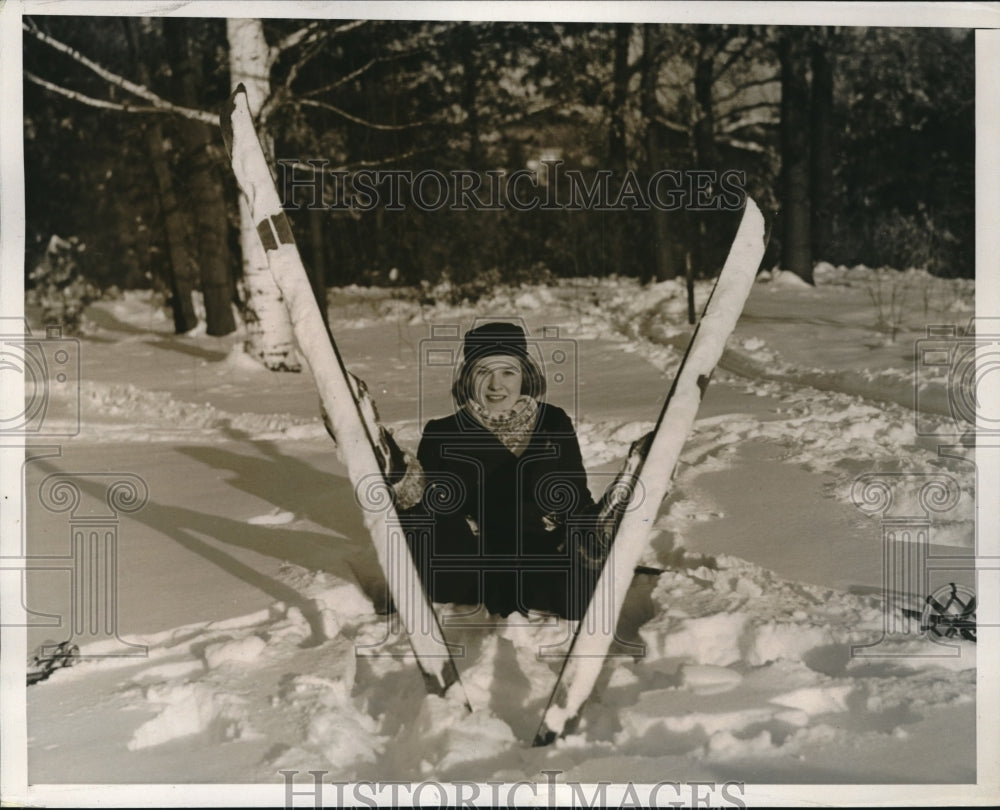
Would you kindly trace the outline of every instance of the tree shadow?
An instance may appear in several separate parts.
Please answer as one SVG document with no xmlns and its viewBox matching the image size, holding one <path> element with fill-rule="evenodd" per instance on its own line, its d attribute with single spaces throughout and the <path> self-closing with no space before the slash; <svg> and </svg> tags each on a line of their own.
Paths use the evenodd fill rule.
<svg viewBox="0 0 1000 810">
<path fill-rule="evenodd" d="M 358 536 L 356 525 L 361 524 L 362 537 L 368 535 L 358 517 L 341 533 L 343 526 L 330 528 L 345 536 L 337 538 L 321 532 L 253 525 L 244 521 L 201 512 L 181 506 L 166 505 L 151 500 L 129 518 L 169 538 L 274 599 L 298 608 L 309 623 L 311 633 L 302 646 L 312 646 L 326 641 L 320 609 L 313 599 L 304 596 L 294 588 L 259 571 L 199 536 L 282 560 L 312 571 L 325 571 L 346 579 L 353 573 L 364 593 L 377 605 L 385 599 L 385 582 L 379 579 L 380 570 L 371 542 L 360 543 L 349 538 Z M 353 496 L 342 492 L 344 487 L 352 492 L 348 481 L 312 470 L 311 477 L 323 479 L 336 490 L 330 499 L 343 501 Z M 82 476 L 74 480 L 83 492 L 98 500 L 104 500 L 105 491 L 101 485 Z M 264 460 L 266 467 L 259 471 L 269 474 L 260 480 L 260 486 L 283 479 L 270 477 L 283 475 L 281 461 Z M 224 452 L 215 458 L 243 464 L 262 460 Z M 309 466 L 293 461 L 290 466 L 300 475 Z M 59 472 L 54 465 L 40 462 L 38 466 L 48 472 Z M 272 503 L 275 486 L 268 487 Z"/>
<path fill-rule="evenodd" d="M 169 350 L 203 359 L 209 362 L 220 362 L 228 356 L 226 352 L 210 349 L 194 344 L 187 343 L 175 337 L 167 337 L 152 341 L 148 341 L 148 345 L 161 349 Z"/>
</svg>

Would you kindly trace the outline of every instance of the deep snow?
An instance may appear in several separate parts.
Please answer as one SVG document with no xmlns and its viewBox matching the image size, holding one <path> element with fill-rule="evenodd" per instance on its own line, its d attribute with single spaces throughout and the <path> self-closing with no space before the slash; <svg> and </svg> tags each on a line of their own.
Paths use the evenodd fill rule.
<svg viewBox="0 0 1000 810">
<path fill-rule="evenodd" d="M 947 398 L 940 371 L 913 362 L 928 323 L 966 324 L 972 313 L 973 285 L 907 273 L 908 303 L 895 343 L 878 330 L 870 294 L 877 272 L 819 267 L 817 288 L 803 288 L 781 274 L 760 277 L 699 414 L 644 561 L 667 572 L 636 577 L 626 602 L 617 656 L 609 658 L 578 733 L 547 749 L 529 747 L 571 629 L 565 623 L 537 616 L 501 621 L 443 606 L 446 639 L 464 647 L 457 664 L 475 712 L 425 694 L 406 642 L 372 607 L 379 599 L 379 575 L 351 487 L 317 416 L 317 396 L 308 375 L 269 374 L 241 353 L 238 337 L 175 336 L 150 295 L 133 293 L 92 306 L 89 334 L 83 340 L 82 431 L 58 455 L 25 465 L 29 554 L 67 554 L 67 515 L 45 511 L 36 495 L 43 477 L 54 472 L 132 472 L 144 477 L 149 504 L 119 522 L 119 632 L 129 643 L 149 645 L 145 659 L 89 658 L 28 690 L 30 782 L 278 782 L 280 769 L 327 769 L 330 779 L 540 780 L 545 769 L 571 779 L 649 782 L 672 778 L 782 783 L 963 783 L 976 778 L 976 647 L 967 641 L 935 646 L 912 627 L 862 655 L 851 649 L 878 641 L 883 627 L 881 523 L 852 505 L 853 481 L 865 473 L 944 473 L 958 482 L 957 504 L 930 521 L 932 551 L 953 556 L 974 553 L 974 475 L 970 460 L 938 456 L 936 438 L 916 435 L 913 410 L 900 402 L 919 383 L 927 424 L 945 429 L 949 418 L 933 409 Z M 432 325 L 470 326 L 474 317 L 519 314 L 536 335 L 551 325 L 579 365 L 552 397 L 574 415 L 595 495 L 609 481 L 632 441 L 650 428 L 688 333 L 683 285 L 612 278 L 503 290 L 475 306 L 419 305 L 391 290 L 340 289 L 330 292 L 330 321 L 349 368 L 368 382 L 384 418 L 405 446 L 415 447 L 421 422 L 448 409 L 447 386 L 419 363 Z M 28 607 L 68 615 L 68 586 L 58 573 L 29 574 Z M 67 635 L 58 628 L 31 627 L 28 647 Z M 930 585 L 973 581 L 967 571 L 931 572 Z M 83 487 L 85 498 L 102 499 L 96 480 Z M 82 651 L 101 656 L 99 642 Z"/>
</svg>

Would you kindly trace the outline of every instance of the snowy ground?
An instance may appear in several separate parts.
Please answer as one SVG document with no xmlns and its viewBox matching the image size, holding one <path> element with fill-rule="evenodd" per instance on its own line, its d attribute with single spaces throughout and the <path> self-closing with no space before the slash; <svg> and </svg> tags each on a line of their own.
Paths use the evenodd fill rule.
<svg viewBox="0 0 1000 810">
<path fill-rule="evenodd" d="M 928 323 L 965 325 L 972 314 L 973 285 L 910 272 L 896 341 L 879 331 L 870 293 L 886 281 L 872 271 L 819 267 L 815 290 L 780 275 L 760 277 L 707 396 L 644 561 L 667 572 L 636 577 L 619 630 L 621 654 L 610 659 L 577 734 L 547 749 L 529 746 L 560 662 L 553 651 L 569 636 L 566 622 L 463 617 L 442 607 L 447 641 L 464 646 L 458 663 L 474 712 L 426 695 L 404 640 L 371 607 L 379 589 L 377 567 L 349 483 L 317 416 L 317 398 L 309 375 L 270 375 L 242 356 L 236 337 L 174 336 L 168 319 L 141 293 L 94 305 L 83 347 L 82 430 L 60 453 L 25 465 L 29 555 L 67 555 L 68 516 L 42 508 L 38 487 L 50 473 L 101 473 L 80 479 L 85 503 L 100 503 L 110 473 L 137 473 L 149 488 L 148 504 L 118 523 L 118 632 L 126 642 L 148 646 L 146 658 L 105 657 L 112 644 L 94 641 L 82 651 L 91 657 L 28 690 L 29 782 L 279 782 L 279 769 L 326 770 L 332 780 L 538 780 L 554 769 L 566 780 L 656 782 L 665 778 L 764 783 L 963 783 L 976 781 L 976 648 L 967 641 L 935 646 L 911 625 L 880 640 L 886 615 L 882 586 L 882 523 L 854 507 L 851 485 L 866 473 L 896 482 L 892 515 L 920 515 L 914 473 L 954 481 L 953 503 L 931 516 L 929 553 L 966 570 L 928 572 L 931 589 L 952 581 L 972 587 L 973 469 L 969 458 L 939 456 L 937 438 L 917 435 L 912 404 L 917 383 L 922 432 L 951 430 L 942 371 L 913 362 Z M 574 415 L 595 495 L 607 483 L 632 441 L 650 427 L 688 335 L 682 284 L 585 279 L 502 292 L 475 307 L 421 306 L 385 290 L 331 290 L 330 320 L 349 367 L 365 379 L 402 444 L 415 447 L 423 420 L 447 412 L 447 376 L 421 365 L 432 325 L 469 327 L 474 317 L 522 315 L 535 336 L 556 325 L 560 334 L 539 345 L 543 355 L 558 343 L 573 363 L 551 397 Z M 71 616 L 68 577 L 60 572 L 32 572 L 27 607 L 42 613 Z M 30 627 L 29 647 L 68 636 L 65 628 Z"/>
</svg>

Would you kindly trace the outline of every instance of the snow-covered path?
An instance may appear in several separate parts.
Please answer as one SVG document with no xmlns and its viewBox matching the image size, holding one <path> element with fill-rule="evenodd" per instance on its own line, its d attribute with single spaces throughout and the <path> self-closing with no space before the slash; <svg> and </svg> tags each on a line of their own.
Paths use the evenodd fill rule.
<svg viewBox="0 0 1000 810">
<path fill-rule="evenodd" d="M 850 645 L 876 642 L 882 629 L 880 525 L 850 504 L 850 484 L 860 473 L 932 471 L 953 475 L 963 491 L 957 506 L 933 526 L 932 540 L 955 553 L 972 550 L 971 464 L 938 458 L 931 443 L 913 435 L 912 414 L 903 407 L 720 371 L 713 381 L 660 518 L 647 562 L 669 569 L 658 578 L 637 577 L 621 630 L 625 639 L 645 644 L 645 656 L 611 659 L 579 733 L 554 748 L 528 747 L 560 659 L 538 653 L 567 639 L 566 624 L 444 618 L 448 639 L 467 646 L 458 664 L 476 712 L 466 717 L 454 706 L 425 695 L 414 665 L 404 658 L 355 656 L 355 650 L 406 654 L 406 645 L 371 608 L 379 577 L 350 486 L 316 415 L 316 396 L 308 375 L 271 375 L 249 366 L 230 339 L 175 337 L 153 311 L 134 298 L 94 308 L 99 331 L 82 342 L 84 430 L 58 456 L 26 465 L 30 554 L 66 554 L 67 515 L 46 512 L 33 495 L 49 472 L 132 472 L 147 481 L 150 502 L 119 522 L 119 632 L 125 640 L 150 646 L 147 660 L 88 660 L 28 690 L 31 781 L 277 781 L 279 768 L 328 769 L 336 779 L 533 779 L 544 770 L 563 770 L 566 778 L 654 781 L 671 776 L 755 782 L 960 782 L 975 779 L 975 646 L 963 641 L 950 657 L 852 658 Z M 574 385 L 553 390 L 553 398 L 573 410 L 595 493 L 615 470 L 630 442 L 650 426 L 676 360 L 684 300 L 664 284 L 644 290 L 622 280 L 520 290 L 474 308 L 434 308 L 346 291 L 332 295 L 334 328 L 349 366 L 368 382 L 383 415 L 405 445 L 415 445 L 421 420 L 447 410 L 446 388 L 415 374 L 429 323 L 470 325 L 473 315 L 523 314 L 533 331 L 557 324 L 579 361 Z M 807 365 L 861 379 L 866 356 L 873 380 L 912 379 L 912 343 L 883 344 L 866 325 L 863 295 L 840 284 L 808 291 L 758 284 L 731 345 L 740 355 L 792 375 Z M 36 573 L 29 580 L 29 608 L 63 614 L 69 599 L 56 574 Z M 912 635 L 890 641 L 894 653 L 948 652 Z M 63 631 L 31 627 L 30 648 Z M 908 339 L 922 333 L 915 315 Z"/>
</svg>

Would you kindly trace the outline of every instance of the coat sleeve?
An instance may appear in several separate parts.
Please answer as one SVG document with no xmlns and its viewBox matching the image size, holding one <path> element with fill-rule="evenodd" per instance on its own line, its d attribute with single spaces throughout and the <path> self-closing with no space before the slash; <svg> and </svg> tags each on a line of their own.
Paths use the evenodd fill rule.
<svg viewBox="0 0 1000 810">
<path fill-rule="evenodd" d="M 567 507 L 549 515 L 563 522 L 569 515 L 583 513 L 592 510 L 594 502 L 587 484 L 587 474 L 583 463 L 580 445 L 569 416 L 560 409 L 550 406 L 551 410 L 546 416 L 545 427 L 547 441 L 555 446 L 557 453 L 553 464 L 554 470 L 546 478 L 554 474 L 559 487 L 562 491 L 555 500 L 561 502 L 566 501 Z M 567 499 L 567 490 L 571 491 L 571 496 Z M 542 507 L 541 512 L 551 511 Z M 543 503 L 549 498 L 541 498 Z"/>
<path fill-rule="evenodd" d="M 560 439 L 560 456 L 569 481 L 575 485 L 578 497 L 577 505 L 573 511 L 577 513 L 589 510 L 593 507 L 594 502 L 587 484 L 587 474 L 583 462 L 579 441 L 570 418 L 565 412 L 561 412 Z"/>
</svg>

